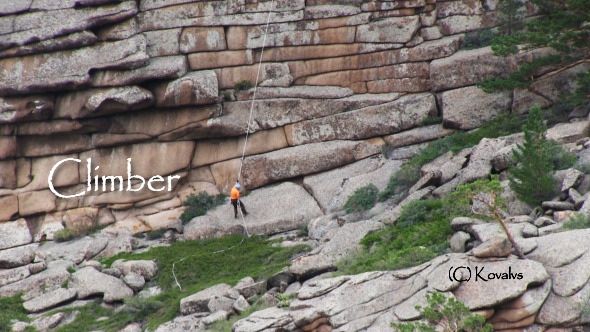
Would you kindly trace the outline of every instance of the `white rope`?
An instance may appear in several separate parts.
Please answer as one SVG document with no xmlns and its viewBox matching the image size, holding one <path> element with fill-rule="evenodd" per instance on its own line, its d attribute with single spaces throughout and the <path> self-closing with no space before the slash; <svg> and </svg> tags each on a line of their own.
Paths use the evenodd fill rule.
<svg viewBox="0 0 590 332">
<path fill-rule="evenodd" d="M 240 166 L 237 179 L 240 180 L 247 143 L 250 130 L 250 125 L 252 117 L 254 104 L 256 97 L 257 89 L 261 68 L 261 64 L 263 59 L 263 55 L 270 21 L 270 16 L 274 4 L 274 0 L 272 0 L 271 5 L 269 9 L 265 31 L 259 62 L 255 84 L 252 99 L 250 108 L 249 117 L 246 130 L 246 134 L 241 160 Z"/>
<path fill-rule="evenodd" d="M 250 131 L 250 125 L 252 118 L 254 104 L 256 97 L 257 88 L 260 75 L 261 65 L 263 59 L 263 55 L 270 22 L 270 17 L 274 4 L 274 0 L 272 0 L 271 3 L 268 14 L 261 52 L 253 94 L 250 109 L 248 121 L 246 131 L 246 135 L 243 149 L 241 159 L 240 166 L 238 174 L 238 182 L 240 181 L 241 175 L 248 139 Z M 172 273 L 175 280 L 176 285 L 182 290 L 182 288 L 176 277 L 175 272 L 175 264 L 179 263 L 188 258 L 196 256 L 197 255 L 191 255 L 183 258 L 173 263 L 172 269 Z M 248 229 L 246 225 L 244 215 L 241 208 L 241 201 L 237 200 L 240 207 L 239 211 L 247 237 L 251 237 L 250 236 Z M 232 249 L 242 244 L 245 238 L 241 238 L 243 239 L 237 244 L 225 249 L 216 251 L 211 253 L 214 254 L 224 252 Z"/>
</svg>

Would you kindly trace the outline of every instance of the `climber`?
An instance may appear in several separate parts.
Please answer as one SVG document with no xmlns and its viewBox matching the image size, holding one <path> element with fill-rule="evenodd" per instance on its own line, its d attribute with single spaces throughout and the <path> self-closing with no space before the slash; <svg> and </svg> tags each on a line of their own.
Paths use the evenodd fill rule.
<svg viewBox="0 0 590 332">
<path fill-rule="evenodd" d="M 240 198 L 240 194 L 241 186 L 239 182 L 240 181 L 238 181 L 231 191 L 231 204 L 233 205 L 235 218 L 239 217 L 238 216 L 238 212 L 237 207 L 239 203 L 242 212 L 244 216 L 247 216 L 248 214 L 243 203 L 241 202 Z"/>
</svg>

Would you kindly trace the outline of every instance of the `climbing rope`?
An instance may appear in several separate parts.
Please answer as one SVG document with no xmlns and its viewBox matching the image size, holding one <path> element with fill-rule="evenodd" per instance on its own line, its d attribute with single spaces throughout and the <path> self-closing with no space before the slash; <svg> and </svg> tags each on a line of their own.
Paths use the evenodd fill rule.
<svg viewBox="0 0 590 332">
<path fill-rule="evenodd" d="M 264 50 L 270 22 L 270 17 L 274 4 L 274 0 L 272 0 L 268 13 L 261 51 L 253 94 L 250 107 L 248 122 L 246 128 L 246 133 L 240 164 L 237 178 L 239 183 L 241 175 L 250 129 L 250 124 L 252 120 L 253 109 L 256 98 L 257 87 L 258 85 L 263 57 Z M 176 263 L 179 263 L 190 257 L 193 257 L 197 255 L 190 256 L 187 256 L 177 261 L 173 262 L 172 273 L 176 284 L 181 291 L 182 288 L 174 272 Z M 239 212 L 241 217 L 244 229 L 248 238 L 250 236 L 243 213 L 240 206 Z M 210 254 L 215 254 L 228 251 L 242 244 L 245 238 L 242 238 L 240 242 L 237 244 L 225 249 L 213 252 Z M 239 200 L 237 204 L 242 204 Z"/>
</svg>

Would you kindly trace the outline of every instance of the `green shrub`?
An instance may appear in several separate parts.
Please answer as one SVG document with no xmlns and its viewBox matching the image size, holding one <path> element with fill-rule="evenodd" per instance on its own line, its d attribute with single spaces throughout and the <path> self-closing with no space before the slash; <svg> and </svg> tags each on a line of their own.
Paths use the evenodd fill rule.
<svg viewBox="0 0 590 332">
<path fill-rule="evenodd" d="M 424 126 L 432 125 L 437 124 L 441 124 L 443 119 L 442 120 L 442 116 L 438 116 L 434 117 L 427 117 L 423 118 L 417 126 L 419 127 Z"/>
<path fill-rule="evenodd" d="M 79 236 L 79 232 L 74 231 L 76 230 L 65 228 L 64 229 L 54 232 L 54 240 L 57 242 L 63 242 L 71 240 Z"/>
<path fill-rule="evenodd" d="M 465 38 L 464 44 L 461 48 L 467 50 L 480 48 L 492 45 L 493 40 L 498 34 L 494 30 L 490 29 L 484 29 L 466 33 Z"/>
<path fill-rule="evenodd" d="M 439 331 L 435 327 L 442 327 L 442 331 L 449 332 L 492 332 L 493 328 L 491 324 L 486 324 L 483 316 L 471 313 L 470 309 L 465 305 L 453 297 L 447 297 L 438 291 L 430 294 L 426 294 L 427 306 L 423 307 L 418 305 L 415 307 L 421 314 L 427 323 L 422 322 L 404 323 L 391 323 L 392 327 L 397 331 L 408 332 L 432 332 Z"/>
<path fill-rule="evenodd" d="M 378 196 L 379 201 L 384 201 L 396 195 L 401 193 L 412 186 L 420 177 L 420 168 L 424 165 L 441 155 L 449 151 L 456 153 L 465 148 L 476 146 L 484 138 L 494 138 L 511 134 L 521 131 L 521 127 L 524 122 L 524 117 L 517 114 L 505 113 L 501 113 L 494 119 L 480 126 L 477 130 L 466 132 L 460 131 L 430 143 L 416 155 L 402 165 L 399 171 L 391 176 L 386 187 Z"/>
<path fill-rule="evenodd" d="M 245 90 L 252 88 L 252 84 L 247 80 L 242 80 L 240 81 L 235 83 L 234 86 L 234 90 L 238 91 Z"/>
<path fill-rule="evenodd" d="M 590 217 L 582 213 L 576 213 L 576 214 L 572 216 L 569 220 L 563 223 L 563 228 L 566 229 L 570 230 L 575 229 L 585 229 L 590 228 Z"/>
<path fill-rule="evenodd" d="M 544 200 L 549 199 L 556 194 L 555 184 L 552 175 L 554 169 L 555 147 L 546 139 L 545 134 L 547 128 L 543 121 L 540 109 L 537 105 L 530 110 L 530 114 L 526 124 L 523 126 L 524 138 L 524 143 L 518 145 L 518 149 L 513 150 L 513 158 L 514 164 L 509 167 L 510 175 L 509 179 L 511 186 L 521 201 L 533 204 L 539 204 Z"/>
<path fill-rule="evenodd" d="M 163 237 L 167 230 L 168 229 L 161 229 L 157 230 L 153 230 L 147 233 L 147 238 L 150 240 L 154 240 L 159 239 Z"/>
<path fill-rule="evenodd" d="M 11 321 L 14 320 L 29 322 L 30 320 L 28 317 L 27 313 L 23 306 L 23 302 L 24 302 L 21 298 L 21 294 L 17 294 L 11 297 L 0 298 L 0 331 L 12 331 L 11 326 Z"/>
<path fill-rule="evenodd" d="M 349 197 L 343 207 L 349 214 L 354 212 L 361 213 L 367 210 L 372 208 L 375 204 L 379 190 L 374 184 L 370 184 L 363 187 L 356 189 L 354 193 Z"/>
<path fill-rule="evenodd" d="M 203 191 L 196 195 L 191 193 L 181 205 L 189 207 L 187 208 L 180 217 L 180 219 L 184 225 L 195 217 L 205 215 L 208 210 L 224 203 L 226 198 L 224 194 L 219 194 L 215 196 L 209 195 L 207 192 Z"/>
</svg>

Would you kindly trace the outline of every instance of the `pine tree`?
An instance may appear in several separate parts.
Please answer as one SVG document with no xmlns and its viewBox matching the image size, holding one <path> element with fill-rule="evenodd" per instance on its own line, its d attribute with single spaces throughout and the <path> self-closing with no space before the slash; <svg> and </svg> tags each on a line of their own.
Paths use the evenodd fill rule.
<svg viewBox="0 0 590 332">
<path fill-rule="evenodd" d="M 538 204 L 547 199 L 551 198 L 555 193 L 555 184 L 552 176 L 553 168 L 553 159 L 551 145 L 545 135 L 547 128 L 543 120 L 540 107 L 537 105 L 530 110 L 527 122 L 523 127 L 524 135 L 524 144 L 519 144 L 517 149 L 513 149 L 513 160 L 516 164 L 510 167 L 510 183 L 512 188 L 523 202 Z"/>
</svg>

